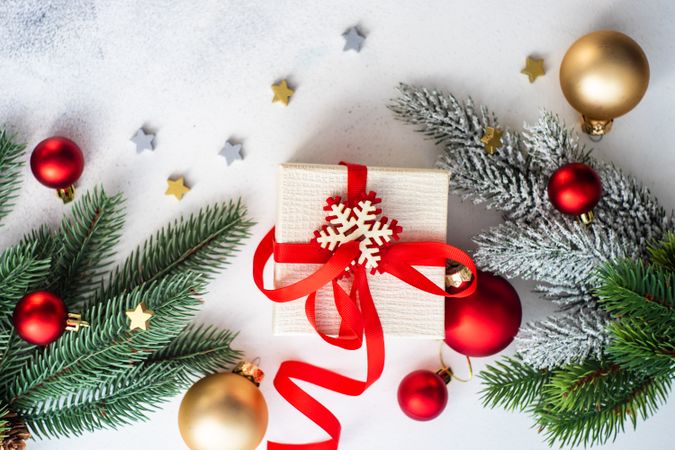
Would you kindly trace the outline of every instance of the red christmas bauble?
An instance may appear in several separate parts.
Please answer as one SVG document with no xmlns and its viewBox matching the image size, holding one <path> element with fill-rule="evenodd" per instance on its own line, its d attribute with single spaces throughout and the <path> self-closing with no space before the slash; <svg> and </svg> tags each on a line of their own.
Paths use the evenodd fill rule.
<svg viewBox="0 0 675 450">
<path fill-rule="evenodd" d="M 61 336 L 65 329 L 67 320 L 67 311 L 64 303 L 59 297 L 52 293 L 47 291 L 38 291 L 27 294 L 16 305 L 13 316 L 13 324 L 18 335 L 27 342 L 37 345 L 46 345 L 52 343 Z"/>
<path fill-rule="evenodd" d="M 84 168 L 84 158 L 82 152 L 75 142 L 65 137 L 56 136 L 45 139 L 36 146 L 32 153 L 30 162 L 32 171 L 37 180 L 44 185 L 56 189 L 64 189 L 73 185 L 80 177 Z"/>
<path fill-rule="evenodd" d="M 399 386 L 398 391 L 398 402 L 403 412 L 410 418 L 420 421 L 427 421 L 435 418 L 442 413 L 447 403 L 448 397 L 447 387 L 445 382 L 440 375 L 428 370 L 417 370 L 404 377 Z"/>
<path fill-rule="evenodd" d="M 581 215 L 590 211 L 596 206 L 600 199 L 602 194 L 602 187 L 600 178 L 594 170 L 586 164 L 580 163 L 571 163 L 563 166 L 556 170 L 549 179 L 548 186 L 548 195 L 551 202 L 556 209 L 563 213 L 573 215 Z"/>
<path fill-rule="evenodd" d="M 464 298 L 446 298 L 445 307 L 445 342 L 456 351 L 467 356 L 480 357 L 492 355 L 502 350 L 511 343 L 517 333 L 521 323 L 522 311 L 520 300 L 518 294 L 508 281 L 501 277 L 485 272 L 479 271 L 477 279 L 477 290 L 471 295 Z"/>
</svg>

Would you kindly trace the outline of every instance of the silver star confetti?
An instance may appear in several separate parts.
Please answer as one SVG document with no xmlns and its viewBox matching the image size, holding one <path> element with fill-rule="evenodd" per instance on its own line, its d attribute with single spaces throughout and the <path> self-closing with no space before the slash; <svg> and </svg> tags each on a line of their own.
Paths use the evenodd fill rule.
<svg viewBox="0 0 675 450">
<path fill-rule="evenodd" d="M 148 150 L 152 151 L 155 149 L 154 138 L 155 140 L 155 135 L 151 133 L 146 133 L 143 128 L 139 128 L 135 135 L 130 139 L 136 146 L 136 150 L 138 154 L 142 153 L 144 150 Z"/>
<path fill-rule="evenodd" d="M 227 140 L 225 144 L 219 154 L 225 158 L 228 166 L 232 164 L 234 161 L 243 159 L 241 152 L 242 148 L 242 144 L 237 144 L 233 145 Z"/>
<path fill-rule="evenodd" d="M 364 42 L 365 38 L 358 30 L 355 26 L 350 28 L 342 35 L 345 39 L 345 43 L 343 51 L 354 50 L 357 52 L 360 52 Z"/>
</svg>

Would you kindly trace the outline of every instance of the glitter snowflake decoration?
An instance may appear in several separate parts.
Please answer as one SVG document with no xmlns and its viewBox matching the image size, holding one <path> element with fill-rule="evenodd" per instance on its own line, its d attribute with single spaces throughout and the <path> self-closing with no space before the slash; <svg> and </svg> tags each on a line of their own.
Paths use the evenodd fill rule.
<svg viewBox="0 0 675 450">
<path fill-rule="evenodd" d="M 315 240 L 322 248 L 333 251 L 342 244 L 352 241 L 358 241 L 361 253 L 352 264 L 357 264 L 365 266 L 365 268 L 375 272 L 381 259 L 381 249 L 397 239 L 402 229 L 394 219 L 389 223 L 387 217 L 378 217 L 382 210 L 376 206 L 382 200 L 377 198 L 375 192 L 371 192 L 351 207 L 338 196 L 328 198 L 324 210 L 330 213 L 325 217 L 329 225 L 324 225 L 321 230 L 315 231 Z"/>
</svg>

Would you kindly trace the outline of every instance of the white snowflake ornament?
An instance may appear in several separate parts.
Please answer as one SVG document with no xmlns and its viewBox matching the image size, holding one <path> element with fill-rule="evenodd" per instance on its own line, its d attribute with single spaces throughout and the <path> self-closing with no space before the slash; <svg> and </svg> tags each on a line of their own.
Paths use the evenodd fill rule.
<svg viewBox="0 0 675 450">
<path fill-rule="evenodd" d="M 328 198 L 324 210 L 330 213 L 325 217 L 330 225 L 324 225 L 321 230 L 315 231 L 315 240 L 322 248 L 333 251 L 342 244 L 352 241 L 359 241 L 360 254 L 352 264 L 362 265 L 371 272 L 375 272 L 381 259 L 381 249 L 397 239 L 402 230 L 395 219 L 388 223 L 388 218 L 383 216 L 378 219 L 381 209 L 376 206 L 381 201 L 374 192 L 370 192 L 354 206 L 349 206 L 338 196 Z"/>
</svg>

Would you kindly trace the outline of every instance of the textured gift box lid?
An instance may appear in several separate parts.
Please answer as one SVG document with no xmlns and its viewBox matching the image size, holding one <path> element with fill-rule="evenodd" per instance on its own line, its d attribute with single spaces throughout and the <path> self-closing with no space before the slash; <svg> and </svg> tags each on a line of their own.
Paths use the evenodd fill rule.
<svg viewBox="0 0 675 450">
<path fill-rule="evenodd" d="M 382 214 L 391 220 L 396 219 L 403 228 L 399 242 L 429 241 L 446 242 L 448 187 L 449 176 L 447 171 L 434 169 L 412 169 L 368 167 L 367 190 L 376 192 L 381 199 Z M 280 165 L 278 211 L 275 239 L 281 243 L 303 243 L 312 240 L 314 231 L 325 224 L 324 204 L 327 198 L 335 195 L 346 196 L 347 170 L 343 165 L 287 164 Z M 442 339 L 444 335 L 444 299 L 419 290 L 388 274 L 368 275 L 369 286 L 386 335 L 392 336 Z M 304 299 L 290 302 L 274 304 L 273 330 L 276 335 L 315 333 L 305 316 Z M 339 327 L 339 317 L 336 312 L 330 287 L 325 287 L 317 293 L 316 313 L 318 326 L 324 333 L 337 334 Z M 303 279 L 318 269 L 320 265 L 275 263 L 275 287 L 284 286 Z M 444 287 L 445 267 L 415 267 L 438 286 Z"/>
</svg>

